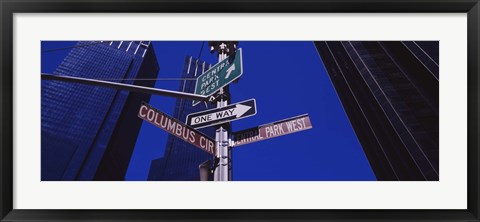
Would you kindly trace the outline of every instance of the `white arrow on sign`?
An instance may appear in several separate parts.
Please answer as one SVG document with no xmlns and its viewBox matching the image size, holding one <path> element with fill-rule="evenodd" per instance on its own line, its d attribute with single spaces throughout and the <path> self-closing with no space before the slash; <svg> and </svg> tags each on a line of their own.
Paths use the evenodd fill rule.
<svg viewBox="0 0 480 222">
<path fill-rule="evenodd" d="M 220 111 L 200 116 L 195 117 L 191 119 L 190 125 L 194 126 L 200 124 L 207 122 L 214 121 L 219 119 L 223 119 L 235 116 L 238 118 L 240 117 L 253 107 L 249 106 L 248 106 L 240 104 L 236 104 L 234 108 Z"/>
<path fill-rule="evenodd" d="M 228 79 L 230 75 L 235 69 L 235 64 L 234 64 L 226 70 L 226 74 L 225 79 Z"/>
<path fill-rule="evenodd" d="M 222 124 L 228 122 L 234 121 L 251 116 L 256 115 L 256 104 L 255 99 L 248 100 L 233 104 L 220 108 L 216 108 L 208 110 L 201 111 L 196 113 L 191 113 L 187 115 L 185 123 L 188 125 L 198 129 L 210 126 Z"/>
<path fill-rule="evenodd" d="M 242 116 L 244 114 L 253 107 L 244 105 L 240 104 L 237 104 L 235 109 L 234 114 L 235 114 L 237 118 Z"/>
</svg>

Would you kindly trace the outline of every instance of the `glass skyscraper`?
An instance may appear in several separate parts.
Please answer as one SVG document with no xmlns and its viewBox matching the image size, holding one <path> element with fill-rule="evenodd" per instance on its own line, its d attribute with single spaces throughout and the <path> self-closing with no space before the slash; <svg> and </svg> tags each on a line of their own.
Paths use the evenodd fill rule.
<svg viewBox="0 0 480 222">
<path fill-rule="evenodd" d="M 123 180 L 128 166 L 142 121 L 137 116 L 138 109 L 142 101 L 149 101 L 150 95 L 102 87 L 48 80 L 42 80 L 41 85 L 41 176 L 43 181 L 72 180 Z M 90 42 L 77 42 L 77 44 L 58 67 L 53 74 L 97 79 L 153 87 L 154 81 L 142 81 L 133 79 L 148 78 L 156 78 L 159 70 L 159 66 L 152 45 L 147 41 L 104 41 Z"/>
<path fill-rule="evenodd" d="M 314 43 L 339 97 L 372 168 L 378 180 L 427 180 L 432 181 L 439 180 L 439 41 L 323 41 Z"/>
<path fill-rule="evenodd" d="M 205 161 L 212 160 L 212 155 L 188 143 L 173 135 L 169 135 L 166 144 L 164 156 L 158 159 L 152 161 L 148 177 L 148 180 L 181 181 L 196 181 L 200 180 L 199 169 L 199 165 Z M 185 123 L 187 114 L 217 107 L 212 103 L 201 103 L 192 107 L 192 100 L 179 98 L 176 101 L 173 117 Z M 190 56 L 186 56 L 181 78 L 190 79 L 195 78 L 209 69 L 212 65 Z M 195 87 L 195 81 L 189 80 L 182 80 L 178 91 L 194 93 Z M 198 130 L 206 135 L 214 139 L 215 137 L 215 127 L 206 127 Z"/>
</svg>

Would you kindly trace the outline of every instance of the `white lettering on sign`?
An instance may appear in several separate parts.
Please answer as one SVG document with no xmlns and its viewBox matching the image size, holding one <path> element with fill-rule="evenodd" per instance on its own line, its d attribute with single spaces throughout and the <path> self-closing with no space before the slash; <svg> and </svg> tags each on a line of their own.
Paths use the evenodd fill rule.
<svg viewBox="0 0 480 222">
<path fill-rule="evenodd" d="M 302 119 L 294 120 L 286 122 L 285 123 L 289 132 L 292 132 L 301 130 L 305 128 L 306 128 L 305 122 L 305 118 L 300 118 Z"/>
<path fill-rule="evenodd" d="M 234 146 L 237 146 L 246 144 L 266 139 L 268 139 L 293 133 L 304 130 L 311 129 L 312 127 L 309 116 L 305 114 L 301 116 L 288 119 L 269 124 L 264 125 L 246 130 L 241 131 L 233 134 Z"/>
<path fill-rule="evenodd" d="M 236 133 L 233 135 L 234 143 L 235 146 L 246 144 L 264 139 L 259 133 L 258 128 L 254 128 L 254 129 L 247 130 L 239 133 Z"/>
<path fill-rule="evenodd" d="M 236 104 L 233 108 L 225 110 L 215 112 L 199 116 L 192 117 L 191 120 L 189 124 L 192 126 L 221 119 L 229 118 L 235 116 L 236 118 L 240 117 L 253 107 L 240 104 Z"/>
<path fill-rule="evenodd" d="M 219 85 L 219 75 L 215 75 L 223 69 L 223 68 L 229 64 L 228 60 L 226 60 L 220 64 L 216 67 L 210 70 L 206 73 L 200 78 L 201 83 L 200 87 L 200 91 L 202 95 L 208 94 L 213 90 Z"/>
<path fill-rule="evenodd" d="M 211 154 L 215 154 L 215 141 L 204 135 L 200 132 L 187 126 L 175 119 L 143 103 L 137 116 L 164 130 L 171 134 L 176 136 L 194 145 Z"/>
<path fill-rule="evenodd" d="M 209 69 L 198 76 L 195 83 L 195 87 L 194 94 L 201 95 L 211 96 L 221 89 L 235 80 L 241 77 L 243 73 L 242 58 L 242 51 L 240 48 L 235 51 L 235 54 L 229 56 L 213 66 Z M 198 105 L 201 101 L 193 101 L 192 106 Z"/>
<path fill-rule="evenodd" d="M 293 133 L 297 131 L 301 131 L 307 128 L 308 127 L 305 122 L 306 117 L 302 117 L 304 118 L 300 118 L 288 121 L 283 122 L 275 123 L 269 126 L 265 126 L 263 129 L 265 130 L 260 130 L 261 133 L 264 132 L 264 136 L 267 138 L 279 136 L 286 134 Z"/>
<path fill-rule="evenodd" d="M 229 109 L 231 110 L 226 110 L 221 112 L 217 112 L 216 115 L 215 115 L 217 119 L 227 117 L 234 115 L 233 114 L 234 109 Z"/>
<path fill-rule="evenodd" d="M 144 106 L 141 106 L 139 113 L 139 114 L 143 119 L 145 116 L 145 110 L 148 110 L 148 107 Z"/>
</svg>

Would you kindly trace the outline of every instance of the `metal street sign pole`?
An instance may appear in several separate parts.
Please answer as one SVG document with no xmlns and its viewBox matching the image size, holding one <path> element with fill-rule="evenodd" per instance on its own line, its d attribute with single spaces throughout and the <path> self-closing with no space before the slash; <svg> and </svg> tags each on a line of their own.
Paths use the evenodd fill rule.
<svg viewBox="0 0 480 222">
<path fill-rule="evenodd" d="M 229 171 L 230 169 L 229 164 L 230 166 L 229 144 L 228 130 L 222 125 L 216 129 L 216 136 L 215 138 L 217 147 L 216 151 L 216 155 L 217 161 L 213 161 L 219 165 L 214 166 L 214 181 L 228 181 L 231 179 L 229 175 L 231 175 Z M 211 49 L 217 49 L 218 53 L 218 63 L 222 62 L 223 60 L 227 58 L 228 54 L 234 53 L 236 42 L 216 42 L 211 45 Z M 228 105 L 228 99 L 224 97 L 225 93 L 222 86 L 218 93 L 219 95 L 219 99 L 217 102 L 217 108 L 221 108 Z"/>
<path fill-rule="evenodd" d="M 214 176 L 214 181 L 228 181 L 228 132 L 223 126 L 219 126 L 216 131 L 216 138 L 215 138 L 217 145 L 217 150 L 216 157 L 218 160 L 218 166 L 215 167 Z M 220 99 L 217 103 L 217 108 L 221 108 L 228 105 L 228 101 L 223 98 L 224 91 L 222 87 L 219 92 Z M 223 61 L 227 56 L 227 55 L 223 49 L 219 50 L 218 59 L 219 62 Z M 221 45 L 225 48 L 225 43 Z"/>
</svg>

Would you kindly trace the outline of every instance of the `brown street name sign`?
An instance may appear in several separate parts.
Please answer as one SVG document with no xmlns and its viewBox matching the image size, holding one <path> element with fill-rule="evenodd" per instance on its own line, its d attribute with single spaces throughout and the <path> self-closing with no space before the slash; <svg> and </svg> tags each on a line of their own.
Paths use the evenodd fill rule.
<svg viewBox="0 0 480 222">
<path fill-rule="evenodd" d="M 248 129 L 233 133 L 233 146 L 238 146 L 259 141 L 272 138 L 289 134 L 305 130 L 311 129 L 312 127 L 310 119 L 307 113 L 302 115 L 271 123 Z"/>
<path fill-rule="evenodd" d="M 143 101 L 138 114 L 138 117 L 148 122 L 189 143 L 196 146 L 201 149 L 215 156 L 215 141 L 198 131 L 194 129 L 189 127 L 178 120 L 156 109 Z"/>
</svg>

